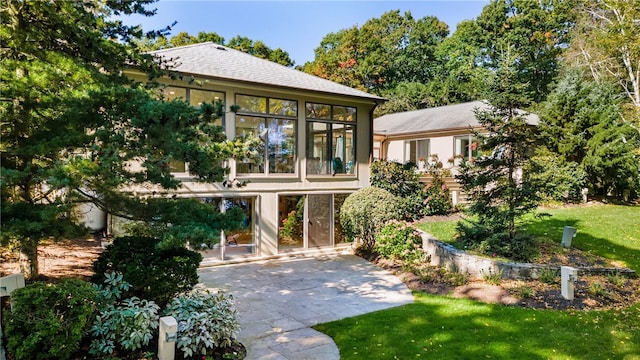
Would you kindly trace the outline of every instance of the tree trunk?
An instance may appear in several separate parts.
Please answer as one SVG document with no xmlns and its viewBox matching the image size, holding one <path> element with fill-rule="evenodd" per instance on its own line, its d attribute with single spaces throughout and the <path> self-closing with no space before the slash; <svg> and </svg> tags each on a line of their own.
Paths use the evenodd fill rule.
<svg viewBox="0 0 640 360">
<path fill-rule="evenodd" d="M 31 239 L 22 239 L 20 246 L 20 251 L 19 258 L 20 270 L 23 274 L 26 279 L 36 279 L 39 275 L 38 252 L 38 241 Z"/>
</svg>

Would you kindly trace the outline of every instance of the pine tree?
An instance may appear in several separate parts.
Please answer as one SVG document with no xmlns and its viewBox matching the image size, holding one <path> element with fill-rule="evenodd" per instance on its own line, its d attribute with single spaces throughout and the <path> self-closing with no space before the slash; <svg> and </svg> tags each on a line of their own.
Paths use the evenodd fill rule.
<svg viewBox="0 0 640 360">
<path fill-rule="evenodd" d="M 479 249 L 490 254 L 497 254 L 518 259 L 525 259 L 531 256 L 535 250 L 532 238 L 519 234 L 517 221 L 525 214 L 535 209 L 538 204 L 538 184 L 531 180 L 529 173 L 523 171 L 527 164 L 535 146 L 534 130 L 527 122 L 527 116 L 520 109 L 528 105 L 529 99 L 525 96 L 526 86 L 514 81 L 514 70 L 511 64 L 503 63 L 496 72 L 489 84 L 488 100 L 491 106 L 489 110 L 476 110 L 476 116 L 485 132 L 474 131 L 480 156 L 463 164 L 459 173 L 456 177 L 461 183 L 470 201 L 468 212 L 474 220 L 458 223 L 459 238 L 465 246 Z"/>
<path fill-rule="evenodd" d="M 196 202 L 167 199 L 143 199 L 121 190 L 142 184 L 157 189 L 158 196 L 181 185 L 171 174 L 169 164 L 173 159 L 189 161 L 191 174 L 204 181 L 222 180 L 226 170 L 220 165 L 239 148 L 246 152 L 248 144 L 227 142 L 220 127 L 211 125 L 221 106 L 207 103 L 199 110 L 182 101 L 165 102 L 158 99 L 157 91 L 128 79 L 124 72 L 132 67 L 149 74 L 150 78 L 162 74 L 161 63 L 139 51 L 133 43 L 137 38 L 161 35 L 162 31 L 143 34 L 140 28 L 124 26 L 114 15 L 129 14 L 154 15 L 144 7 L 154 0 L 138 0 L 123 2 L 15 0 L 0 5 L 0 41 L 2 45 L 0 61 L 0 79 L 3 85 L 0 112 L 2 120 L 0 147 L 2 178 L 1 187 L 2 245 L 12 244 L 20 250 L 25 276 L 32 278 L 38 276 L 37 248 L 41 239 L 77 236 L 84 230 L 73 218 L 71 210 L 79 203 L 91 202 L 108 212 L 133 220 L 171 222 L 178 233 L 182 223 L 192 231 L 181 231 L 205 237 L 216 233 L 216 227 L 229 225 L 216 216 L 214 207 L 205 208 Z M 129 166 L 134 162 L 141 162 L 141 167 Z M 217 221 L 208 223 L 203 218 Z"/>
</svg>

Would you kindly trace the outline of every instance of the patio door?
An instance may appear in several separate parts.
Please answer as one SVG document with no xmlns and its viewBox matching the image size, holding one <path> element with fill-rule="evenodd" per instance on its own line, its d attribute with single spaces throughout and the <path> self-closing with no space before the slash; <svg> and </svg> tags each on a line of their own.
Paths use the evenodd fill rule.
<svg viewBox="0 0 640 360">
<path fill-rule="evenodd" d="M 329 246 L 333 245 L 332 232 L 332 194 L 309 194 L 307 197 L 308 206 L 307 207 L 308 211 L 307 215 L 308 219 L 307 223 L 308 245 L 309 248 Z"/>
</svg>

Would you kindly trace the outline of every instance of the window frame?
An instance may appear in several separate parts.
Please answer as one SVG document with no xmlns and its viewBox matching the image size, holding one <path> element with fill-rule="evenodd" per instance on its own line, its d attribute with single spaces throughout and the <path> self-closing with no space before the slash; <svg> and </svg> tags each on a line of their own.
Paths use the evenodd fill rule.
<svg viewBox="0 0 640 360">
<path fill-rule="evenodd" d="M 265 113 L 239 108 L 235 113 L 235 119 L 234 128 L 237 137 L 238 122 L 242 116 L 244 116 L 263 119 L 264 129 L 267 129 L 266 137 L 263 141 L 264 147 L 262 159 L 264 169 L 262 172 L 238 172 L 238 164 L 243 160 L 238 158 L 235 162 L 235 172 L 237 177 L 266 177 L 270 176 L 287 177 L 296 177 L 298 174 L 298 161 L 299 157 L 298 152 L 298 137 L 299 129 L 298 118 L 300 109 L 298 100 L 267 96 L 268 95 L 257 95 L 241 93 L 235 93 L 235 104 L 238 105 L 238 97 L 252 97 L 265 99 Z M 269 151 L 270 125 L 272 120 L 279 121 L 291 121 L 293 125 L 293 143 L 291 148 L 293 149 L 293 171 L 284 173 L 275 172 L 271 172 L 271 167 Z M 284 115 L 271 112 L 271 100 L 277 100 L 287 102 L 295 103 L 295 115 Z"/>
<path fill-rule="evenodd" d="M 307 144 L 305 151 L 306 164 L 306 177 L 323 177 L 332 176 L 350 177 L 357 176 L 358 163 L 357 158 L 357 129 L 358 107 L 339 104 L 331 104 L 308 101 L 305 102 L 305 137 Z M 311 128 L 314 123 L 327 124 L 326 133 L 331 135 L 326 137 L 328 140 L 323 151 L 330 155 L 324 160 L 319 160 L 323 163 L 331 164 L 332 172 L 327 171 L 318 173 L 309 172 L 309 163 L 313 157 L 310 153 L 315 143 L 310 136 Z M 349 172 L 343 159 L 343 164 L 344 172 L 337 173 L 333 168 L 336 157 L 333 153 L 334 148 L 333 135 L 335 131 L 334 124 L 341 125 L 344 132 L 351 131 L 352 135 L 351 145 L 352 149 L 352 164 Z M 313 117 L 309 116 L 308 106 L 329 106 L 329 112 L 328 116 L 322 117 Z M 352 114 L 352 120 L 346 120 L 336 119 L 336 113 L 333 109 L 338 108 L 353 109 L 352 113 L 347 110 L 346 114 Z M 347 144 L 345 141 L 344 146 L 346 151 Z"/>
</svg>

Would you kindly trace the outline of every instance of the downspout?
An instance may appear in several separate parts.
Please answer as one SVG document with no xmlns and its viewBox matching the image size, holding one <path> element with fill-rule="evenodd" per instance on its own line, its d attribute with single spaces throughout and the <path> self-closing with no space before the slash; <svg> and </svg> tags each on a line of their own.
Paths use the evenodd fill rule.
<svg viewBox="0 0 640 360">
<path fill-rule="evenodd" d="M 371 164 L 373 160 L 373 154 L 374 132 L 374 111 L 379 104 L 381 104 L 377 101 L 374 101 L 373 106 L 370 111 L 369 114 L 369 149 L 369 165 L 371 165 Z M 370 184 L 370 177 L 371 175 L 370 166 L 368 168 L 367 179 L 367 184 Z"/>
</svg>

